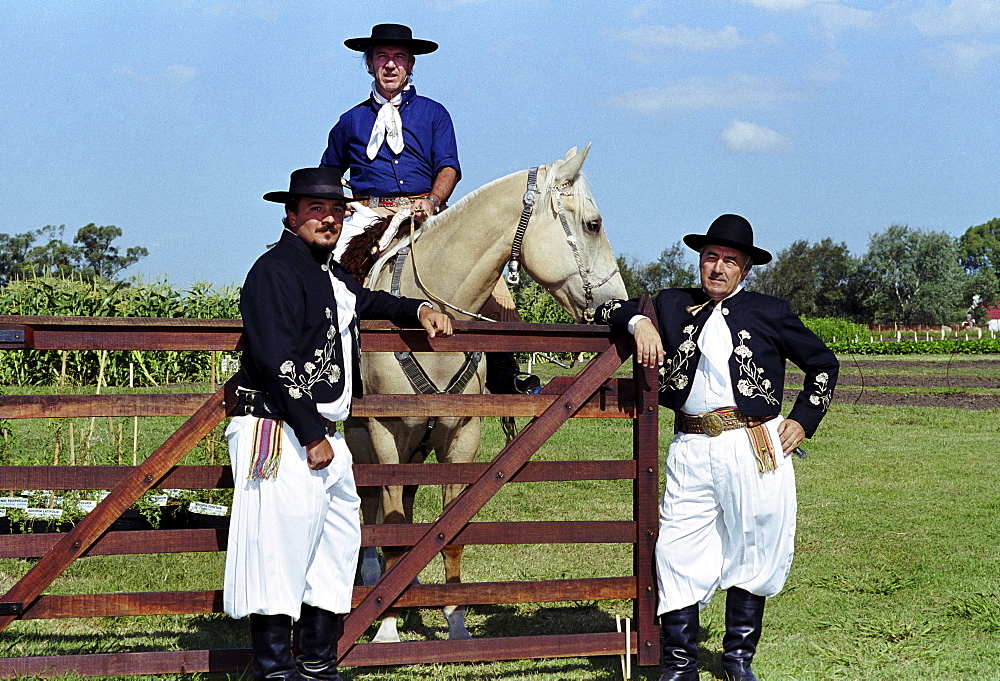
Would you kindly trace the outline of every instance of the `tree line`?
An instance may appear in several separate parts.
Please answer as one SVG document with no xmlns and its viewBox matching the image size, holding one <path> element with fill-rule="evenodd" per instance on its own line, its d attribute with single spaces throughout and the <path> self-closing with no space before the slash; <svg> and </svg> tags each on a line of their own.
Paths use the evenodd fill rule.
<svg viewBox="0 0 1000 681">
<path fill-rule="evenodd" d="M 122 271 L 149 254 L 145 247 L 129 247 L 123 255 L 113 243 L 122 235 L 122 230 L 115 226 L 100 226 L 90 223 L 78 230 L 71 243 L 64 242 L 65 225 L 59 226 L 48 225 L 42 228 L 12 235 L 0 232 L 0 285 L 4 285 L 15 279 L 46 277 L 76 277 L 84 280 L 113 279 Z"/>
<path fill-rule="evenodd" d="M 867 253 L 860 257 L 852 256 L 844 242 L 838 243 L 828 237 L 814 243 L 801 239 L 778 252 L 770 264 L 754 267 L 745 284 L 747 288 L 784 298 L 800 316 L 840 318 L 860 323 L 945 324 L 964 320 L 970 312 L 979 324 L 985 322 L 985 309 L 1000 300 L 1000 217 L 970 228 L 961 237 L 894 224 L 883 232 L 871 236 Z M 656 262 L 644 263 L 619 255 L 618 262 L 628 293 L 633 297 L 665 288 L 698 286 L 697 256 L 679 241 L 663 250 Z"/>
</svg>

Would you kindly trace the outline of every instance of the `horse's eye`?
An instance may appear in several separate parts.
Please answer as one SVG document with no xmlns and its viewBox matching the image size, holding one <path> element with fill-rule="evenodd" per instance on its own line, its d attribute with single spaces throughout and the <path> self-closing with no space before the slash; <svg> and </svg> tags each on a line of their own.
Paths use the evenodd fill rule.
<svg viewBox="0 0 1000 681">
<path fill-rule="evenodd" d="M 588 232 L 595 234 L 599 233 L 601 229 L 602 223 L 601 217 L 596 219 L 590 220 L 585 222 L 585 227 Z"/>
</svg>

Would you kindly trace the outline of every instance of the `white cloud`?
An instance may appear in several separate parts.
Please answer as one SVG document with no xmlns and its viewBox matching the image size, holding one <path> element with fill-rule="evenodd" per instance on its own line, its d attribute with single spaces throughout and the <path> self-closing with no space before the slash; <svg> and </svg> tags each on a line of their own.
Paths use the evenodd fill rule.
<svg viewBox="0 0 1000 681">
<path fill-rule="evenodd" d="M 827 30 L 833 32 L 839 32 L 846 29 L 855 29 L 868 30 L 876 27 L 878 22 L 877 15 L 873 12 L 859 9 L 836 3 L 821 3 L 814 5 L 811 9 L 818 17 Z"/>
<path fill-rule="evenodd" d="M 954 40 L 946 41 L 935 49 L 926 51 L 925 54 L 934 66 L 944 72 L 954 76 L 966 78 L 973 76 L 992 62 L 1000 61 L 1000 45 L 993 43 L 986 43 L 973 39 L 961 40 Z"/>
<path fill-rule="evenodd" d="M 841 52 L 831 52 L 827 54 L 810 69 L 809 73 L 809 77 L 813 82 L 826 83 L 840 82 L 844 79 L 845 73 L 850 69 L 850 63 L 847 56 Z"/>
<path fill-rule="evenodd" d="M 651 87 L 621 94 L 607 101 L 608 105 L 635 113 L 649 115 L 664 113 L 687 113 L 715 109 L 746 109 L 750 110 L 771 109 L 783 102 L 799 99 L 799 95 L 791 91 L 779 82 L 759 79 L 743 74 L 735 74 L 727 78 L 720 79 L 692 78 L 664 88 Z"/>
<path fill-rule="evenodd" d="M 627 13 L 630 18 L 634 20 L 643 20 L 648 18 L 663 8 L 663 3 L 654 1 L 637 3 L 630 7 Z"/>
<path fill-rule="evenodd" d="M 734 120 L 722 134 L 722 139 L 728 151 L 734 154 L 763 154 L 786 153 L 792 150 L 792 144 L 791 139 L 771 129 L 747 122 L 738 120 Z"/>
<path fill-rule="evenodd" d="M 775 11 L 792 10 L 802 9 L 815 4 L 825 3 L 828 0 L 739 0 L 745 4 L 749 4 L 766 9 Z"/>
<path fill-rule="evenodd" d="M 926 4 L 923 9 L 916 12 L 910 17 L 913 24 L 923 33 L 933 35 L 946 35 L 955 36 L 996 32 L 1000 30 L 1000 7 L 996 0 L 952 0 L 942 7 L 936 2 Z"/>
<path fill-rule="evenodd" d="M 702 28 L 690 28 L 684 25 L 678 25 L 673 27 L 650 25 L 621 31 L 615 35 L 614 39 L 630 43 L 641 48 L 655 48 L 702 52 L 730 49 L 739 45 L 742 41 L 736 28 L 728 25 L 715 33 Z"/>
<path fill-rule="evenodd" d="M 183 65 L 172 65 L 165 67 L 159 74 L 149 74 L 138 71 L 128 66 L 121 65 L 114 68 L 113 73 L 140 84 L 162 88 L 175 88 L 186 84 L 196 79 L 201 73 L 194 67 Z"/>
</svg>

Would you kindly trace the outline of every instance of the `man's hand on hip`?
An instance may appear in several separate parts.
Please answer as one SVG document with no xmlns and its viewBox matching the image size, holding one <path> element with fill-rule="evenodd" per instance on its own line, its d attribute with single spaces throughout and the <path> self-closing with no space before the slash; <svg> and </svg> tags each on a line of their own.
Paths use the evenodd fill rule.
<svg viewBox="0 0 1000 681">
<path fill-rule="evenodd" d="M 805 438 L 805 432 L 803 427 L 797 421 L 789 419 L 785 419 L 778 425 L 777 429 L 784 454 L 789 456 L 795 448 L 802 444 Z"/>
<path fill-rule="evenodd" d="M 307 454 L 307 462 L 310 469 L 315 470 L 321 470 L 327 467 L 332 461 L 334 457 L 334 452 L 328 440 L 325 437 L 309 443 L 305 446 Z"/>
</svg>

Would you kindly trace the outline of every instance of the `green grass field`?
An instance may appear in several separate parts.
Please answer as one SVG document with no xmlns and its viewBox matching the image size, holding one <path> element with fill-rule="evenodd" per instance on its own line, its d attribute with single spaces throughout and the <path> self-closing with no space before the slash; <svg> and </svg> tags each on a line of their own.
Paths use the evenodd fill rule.
<svg viewBox="0 0 1000 681">
<path fill-rule="evenodd" d="M 825 679 L 886 681 L 920 679 L 1000 679 L 995 656 L 1000 644 L 1000 481 L 995 469 L 1000 429 L 1000 410 L 970 411 L 942 408 L 858 406 L 835 404 L 815 439 L 807 443 L 808 459 L 796 461 L 799 499 L 798 552 L 786 590 L 771 600 L 766 610 L 764 636 L 753 668 L 763 681 Z M 218 615 L 15 622 L 0 635 L 0 656 L 247 646 L 245 624 Z M 98 557 L 78 560 L 49 592 L 56 593 L 209 589 L 221 587 L 222 554 Z M 630 573 L 631 551 L 623 546 L 567 545 L 548 547 L 469 547 L 463 569 L 466 581 L 480 581 L 622 575 Z M 630 511 L 630 484 L 617 482 L 511 483 L 479 515 L 480 520 L 567 519 L 626 519 Z M 472 607 L 468 624 L 474 637 L 615 630 L 615 615 L 631 616 L 630 602 L 611 602 Z M 620 679 L 619 659 L 609 657 L 345 670 L 345 680 L 397 679 Z M 538 452 L 537 459 L 626 458 L 631 449 L 629 421 L 575 420 Z M 53 424 L 8 421 L 9 444 L 4 454 L 8 463 L 52 463 Z M 724 596 L 720 594 L 702 615 L 702 681 L 719 678 Z M 446 635 L 444 619 L 436 609 L 409 612 L 403 639 L 441 638 Z M 29 568 L 29 560 L 0 560 L 0 587 L 6 588 Z M 439 491 L 424 487 L 417 504 L 424 521 L 440 510 Z M 492 456 L 502 444 L 497 422 L 490 419 L 480 459 Z M 111 442 L 107 455 L 94 445 L 94 463 L 115 463 L 116 452 Z M 435 561 L 420 577 L 425 582 L 442 581 L 440 561 Z M 658 679 L 658 668 L 633 668 L 633 679 Z M 667 416 L 660 436 L 663 450 L 671 435 Z M 188 463 L 203 463 L 210 453 L 204 446 Z M 96 426 L 110 433 L 118 427 L 98 418 Z M 166 429 L 143 424 L 150 438 Z M 221 442 L 212 455 L 224 462 Z M 90 419 L 79 419 L 77 428 L 87 428 Z M 239 675 L 208 675 L 221 680 Z"/>
</svg>

